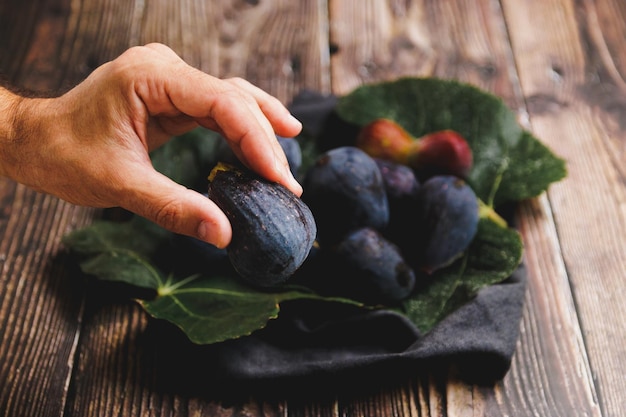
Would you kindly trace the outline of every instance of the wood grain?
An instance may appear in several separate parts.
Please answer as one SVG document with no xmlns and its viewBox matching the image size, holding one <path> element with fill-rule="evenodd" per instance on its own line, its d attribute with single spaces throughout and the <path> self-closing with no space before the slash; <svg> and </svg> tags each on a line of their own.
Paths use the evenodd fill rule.
<svg viewBox="0 0 626 417">
<path fill-rule="evenodd" d="M 520 339 L 514 360 L 513 372 L 505 378 L 501 394 L 507 398 L 506 405 L 511 407 L 512 415 L 548 415 L 561 416 L 578 415 L 601 416 L 597 394 L 577 317 L 576 309 L 563 261 L 554 249 L 558 244 L 557 232 L 551 216 L 551 209 L 546 195 L 520 205 L 519 228 L 526 241 L 525 262 L 529 270 L 534 272 L 530 275 Z"/>
<path fill-rule="evenodd" d="M 165 42 L 190 64 L 218 77 L 243 77 L 287 103 L 302 88 L 343 95 L 361 84 L 410 76 L 435 76 L 468 82 L 502 97 L 524 125 L 568 162 L 569 175 L 543 195 L 520 205 L 515 219 L 524 241 L 529 280 L 517 349 L 510 372 L 494 386 L 476 386 L 463 381 L 456 372 L 418 373 L 391 384 L 372 375 L 356 386 L 321 394 L 219 397 L 189 387 L 197 381 L 183 381 L 171 355 L 173 340 L 134 303 L 128 288 L 102 285 L 83 276 L 68 258 L 60 237 L 101 217 L 101 211 L 77 207 L 0 178 L 0 415 L 7 416 L 318 416 L 620 416 L 623 412 L 626 357 L 625 300 L 626 240 L 626 95 L 625 70 L 626 4 L 620 0 L 482 0 L 471 2 L 460 0 L 275 0 L 170 0 L 117 2 L 110 0 L 42 0 L 29 2 L 0 2 L 0 74 L 18 88 L 45 94 L 62 92 L 84 79 L 92 70 L 132 46 L 153 42 Z"/>
<path fill-rule="evenodd" d="M 623 400 L 621 396 L 626 387 L 622 369 L 626 359 L 626 352 L 621 348 L 626 342 L 624 327 L 615 324 L 615 317 L 625 317 L 623 302 L 626 292 L 624 273 L 626 266 L 626 199 L 623 170 L 623 149 L 626 142 L 626 130 L 620 125 L 618 96 L 622 101 L 625 91 L 620 69 L 613 63 L 624 57 L 624 51 L 614 50 L 614 57 L 610 59 L 606 51 L 621 38 L 623 33 L 611 31 L 612 26 L 599 25 L 599 16 L 620 9 L 616 2 L 529 2 L 520 10 L 518 2 L 505 2 L 505 10 L 510 17 L 511 39 L 519 69 L 522 88 L 528 98 L 530 119 L 535 132 L 567 161 L 569 173 L 566 180 L 551 187 L 548 194 L 568 278 L 571 284 L 584 340 L 604 415 L 617 416 L 623 413 Z"/>
<path fill-rule="evenodd" d="M 72 228 L 90 221 L 90 217 L 79 210 L 52 197 L 41 195 L 19 186 L 15 190 L 12 203 L 14 209 L 8 214 L 0 243 L 0 251 L 3 261 L 0 296 L 0 326 L 2 333 L 0 340 L 0 355 L 3 359 L 0 368 L 0 379 L 5 382 L 0 387 L 0 402 L 4 411 L 11 415 L 60 415 L 63 409 L 71 373 L 72 364 L 80 329 L 80 312 L 82 308 L 82 283 L 72 278 L 60 246 L 59 237 Z"/>
</svg>

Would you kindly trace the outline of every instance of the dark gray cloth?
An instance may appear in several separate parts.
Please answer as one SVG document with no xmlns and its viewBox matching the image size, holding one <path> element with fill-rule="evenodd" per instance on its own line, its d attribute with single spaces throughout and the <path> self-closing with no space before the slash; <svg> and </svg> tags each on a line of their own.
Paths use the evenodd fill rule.
<svg viewBox="0 0 626 417">
<path fill-rule="evenodd" d="M 414 325 L 402 315 L 386 310 L 362 311 L 342 306 L 331 306 L 299 302 L 284 306 L 278 319 L 271 322 L 267 328 L 251 336 L 217 345 L 213 354 L 217 355 L 218 367 L 225 377 L 246 380 L 271 380 L 285 378 L 347 374 L 368 368 L 383 369 L 388 366 L 390 371 L 409 369 L 413 371 L 454 363 L 465 378 L 474 382 L 489 382 L 502 378 L 508 371 L 518 338 L 526 281 L 524 268 L 520 267 L 512 277 L 505 282 L 485 288 L 472 300 L 453 312 L 426 334 L 421 336 Z"/>
</svg>

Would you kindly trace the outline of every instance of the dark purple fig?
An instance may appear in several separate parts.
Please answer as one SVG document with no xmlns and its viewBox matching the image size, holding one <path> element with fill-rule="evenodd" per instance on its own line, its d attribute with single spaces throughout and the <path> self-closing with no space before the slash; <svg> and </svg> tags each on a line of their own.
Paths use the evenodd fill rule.
<svg viewBox="0 0 626 417">
<path fill-rule="evenodd" d="M 303 190 L 302 198 L 312 211 L 318 227 L 318 239 L 322 245 L 329 245 L 339 240 L 350 231 L 362 227 L 372 227 L 382 231 L 387 225 L 389 220 L 389 207 L 382 175 L 374 159 L 356 147 L 346 146 L 332 149 L 320 155 L 306 173 L 303 179 Z"/>
<path fill-rule="evenodd" d="M 388 225 L 384 232 L 385 236 L 397 244 L 401 244 L 403 240 L 408 240 L 413 241 L 414 237 L 407 236 L 407 227 L 410 223 L 415 221 L 417 210 L 417 198 L 419 187 L 419 183 L 413 171 L 410 167 L 390 161 L 378 158 L 374 158 L 382 175 L 388 200 L 390 217 Z"/>
<path fill-rule="evenodd" d="M 461 256 L 469 246 L 477 232 L 479 217 L 479 203 L 477 197 L 471 187 L 462 179 L 455 176 L 448 175 L 444 176 L 434 176 L 421 184 L 418 197 L 420 211 L 419 218 L 419 230 L 415 232 L 421 245 L 416 245 L 416 257 L 419 261 L 420 269 L 429 274 L 450 264 Z"/>
<path fill-rule="evenodd" d="M 234 268 L 244 281 L 254 286 L 267 287 L 283 283 L 293 275 L 306 259 L 314 243 L 316 235 L 316 225 L 311 211 L 303 201 L 281 184 L 270 182 L 245 169 L 240 169 L 230 165 L 218 163 L 209 176 L 209 197 L 227 215 L 232 227 L 232 240 L 226 249 L 230 260 Z"/>
<path fill-rule="evenodd" d="M 374 158 L 381 172 L 387 195 L 389 199 L 400 200 L 407 198 L 411 199 L 415 199 L 419 186 L 419 182 L 416 177 L 414 172 L 409 166 L 378 158 Z"/>
<path fill-rule="evenodd" d="M 383 237 L 381 233 L 372 228 L 361 228 L 351 232 L 333 248 L 330 262 L 333 266 L 333 284 L 338 294 L 372 305 L 391 305 L 396 304 L 410 295 L 415 286 L 416 278 L 414 271 L 404 259 L 397 246 Z"/>
</svg>

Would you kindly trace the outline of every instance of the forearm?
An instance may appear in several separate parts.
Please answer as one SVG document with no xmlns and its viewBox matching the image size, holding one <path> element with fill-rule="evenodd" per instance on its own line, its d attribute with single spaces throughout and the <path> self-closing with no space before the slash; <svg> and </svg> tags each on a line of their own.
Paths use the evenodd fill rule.
<svg viewBox="0 0 626 417">
<path fill-rule="evenodd" d="M 51 126 L 60 122 L 57 117 L 45 110 L 52 99 L 24 97 L 0 86 L 0 176 L 7 177 L 36 189 L 40 188 L 40 178 L 47 168 L 43 162 L 49 148 Z"/>
<path fill-rule="evenodd" d="M 11 171 L 10 167 L 13 163 L 10 151 L 16 139 L 17 119 L 17 109 L 24 98 L 15 94 L 0 86 L 0 176 L 8 176 Z"/>
</svg>

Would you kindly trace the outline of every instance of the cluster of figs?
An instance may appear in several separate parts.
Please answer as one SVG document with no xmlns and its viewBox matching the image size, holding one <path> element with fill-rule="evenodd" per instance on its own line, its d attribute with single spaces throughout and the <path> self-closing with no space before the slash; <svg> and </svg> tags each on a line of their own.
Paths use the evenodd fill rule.
<svg viewBox="0 0 626 417">
<path fill-rule="evenodd" d="M 293 172 L 300 174 L 304 194 L 299 198 L 279 184 L 266 181 L 240 165 L 226 147 L 209 176 L 208 196 L 222 209 L 232 223 L 233 237 L 224 254 L 236 276 L 245 283 L 261 289 L 272 288 L 285 284 L 303 285 L 325 295 L 345 297 L 371 305 L 394 305 L 409 296 L 436 271 L 449 265 L 464 253 L 476 234 L 479 220 L 479 200 L 465 180 L 472 166 L 472 152 L 466 140 L 457 132 L 450 130 L 433 132 L 419 138 L 414 137 L 394 120 L 380 118 L 361 128 L 353 143 L 325 150 L 301 173 L 302 155 L 299 142 L 295 139 L 278 137 Z"/>
</svg>

